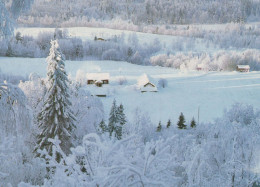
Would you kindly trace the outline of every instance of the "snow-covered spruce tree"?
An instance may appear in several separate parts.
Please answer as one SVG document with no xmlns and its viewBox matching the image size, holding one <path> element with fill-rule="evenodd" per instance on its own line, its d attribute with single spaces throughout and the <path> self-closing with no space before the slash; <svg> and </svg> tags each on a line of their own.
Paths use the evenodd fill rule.
<svg viewBox="0 0 260 187">
<path fill-rule="evenodd" d="M 120 106 L 118 108 L 118 123 L 116 127 L 116 134 L 118 135 L 118 139 L 121 139 L 123 134 L 123 125 L 125 125 L 127 121 L 126 122 L 126 117 L 124 112 L 124 108 L 122 104 L 120 104 Z"/>
<path fill-rule="evenodd" d="M 194 117 L 193 117 L 191 122 L 191 126 L 190 124 L 191 128 L 195 128 L 196 127 L 196 123 Z"/>
<path fill-rule="evenodd" d="M 97 131 L 98 133 L 102 134 L 106 132 L 107 132 L 107 127 L 103 119 L 102 120 L 99 124 Z"/>
<path fill-rule="evenodd" d="M 162 130 L 162 125 L 160 120 L 159 123 L 156 129 L 156 132 L 161 132 Z"/>
<path fill-rule="evenodd" d="M 178 121 L 177 125 L 179 129 L 186 129 L 185 120 L 185 118 L 182 112 L 179 117 L 179 121 Z"/>
<path fill-rule="evenodd" d="M 108 131 L 110 135 L 111 137 L 112 135 L 115 130 L 116 125 L 118 122 L 118 112 L 116 102 L 116 100 L 114 99 L 110 112 L 109 122 L 108 127 Z"/>
<path fill-rule="evenodd" d="M 122 125 L 119 123 L 124 122 L 119 120 L 119 107 L 117 107 L 116 102 L 116 100 L 114 99 L 110 112 L 109 122 L 108 127 L 108 131 L 110 135 L 110 136 L 114 136 L 118 139 L 121 139 L 122 137 Z"/>
<path fill-rule="evenodd" d="M 120 124 L 120 125 L 124 125 L 127 121 L 126 122 L 126 117 L 124 113 L 124 108 L 122 104 L 120 104 L 120 106 L 118 108 L 118 120 Z"/>
<path fill-rule="evenodd" d="M 171 123 L 170 118 L 167 123 L 167 126 L 165 127 L 169 128 L 171 125 Z"/>
<path fill-rule="evenodd" d="M 57 136 L 61 143 L 60 145 L 62 150 L 65 154 L 70 154 L 70 148 L 72 145 L 71 140 L 73 131 L 75 127 L 74 122 L 75 122 L 75 118 L 71 110 L 71 105 L 69 93 L 68 82 L 68 78 L 65 70 L 64 57 L 60 50 L 57 39 L 51 42 L 51 46 L 49 56 L 47 57 L 48 69 L 47 76 L 48 80 L 47 84 L 47 92 L 44 99 L 44 103 L 43 107 L 41 111 L 37 117 L 38 125 L 41 130 L 41 133 L 37 135 L 37 144 L 35 150 L 37 156 L 41 156 L 36 151 L 45 149 L 52 157 L 53 149 L 52 151 L 53 146 L 51 142 L 48 141 L 49 138 L 53 139 Z M 56 155 L 57 160 L 59 160 L 61 155 Z"/>
</svg>

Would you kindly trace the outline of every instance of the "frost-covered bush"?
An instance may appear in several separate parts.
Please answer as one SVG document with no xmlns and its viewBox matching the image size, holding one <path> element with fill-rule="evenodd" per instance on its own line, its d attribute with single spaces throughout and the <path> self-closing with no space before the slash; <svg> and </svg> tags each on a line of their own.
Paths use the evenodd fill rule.
<svg viewBox="0 0 260 187">
<path fill-rule="evenodd" d="M 168 81 L 166 79 L 162 78 L 161 77 L 158 81 L 158 87 L 162 88 L 166 88 L 168 85 Z"/>
<path fill-rule="evenodd" d="M 110 49 L 106 51 L 102 54 L 102 59 L 105 60 L 114 60 L 118 61 L 120 59 L 119 56 L 120 56 L 119 52 L 115 49 Z"/>
<path fill-rule="evenodd" d="M 2 83 L 0 83 L 0 116 L 1 136 L 5 137 L 6 136 L 18 136 L 23 139 L 23 134 L 24 135 L 26 135 L 24 137 L 28 137 L 30 129 L 32 125 L 32 117 L 30 108 L 28 107 L 26 98 L 22 90 L 15 86 L 6 82 Z"/>
<path fill-rule="evenodd" d="M 192 159 L 191 163 L 188 168 L 189 183 L 190 185 L 209 186 L 252 186 L 253 183 L 259 180 L 259 174 L 257 171 L 259 168 L 259 150 L 259 127 L 259 116 L 252 120 L 255 122 L 248 126 L 242 121 L 235 123 L 229 122 L 229 117 L 224 117 L 223 119 L 219 119 L 213 124 L 207 126 L 203 125 L 200 127 L 200 131 L 208 126 L 210 128 L 204 133 L 204 138 L 199 138 L 205 142 L 201 144 L 199 149 Z M 230 112 L 235 109 L 234 107 Z"/>
<path fill-rule="evenodd" d="M 75 131 L 74 143 L 77 145 L 81 142 L 83 138 L 86 134 L 91 133 L 97 132 L 97 129 L 99 124 L 102 120 L 104 117 L 104 110 L 103 105 L 99 98 L 94 97 L 90 95 L 90 93 L 86 91 L 82 88 L 72 83 L 71 87 L 73 91 L 72 92 L 71 96 L 72 110 L 77 120 L 77 123 Z"/>
<path fill-rule="evenodd" d="M 23 141 L 14 136 L 10 136 L 8 137 L 1 137 L 0 146 L 0 186 L 8 186 L 8 184 L 15 186 L 21 182 L 26 182 L 35 185 L 42 184 L 44 177 L 46 173 L 46 168 L 42 166 L 42 161 L 38 159 L 33 158 L 32 149 L 28 146 L 28 142 Z"/>
<path fill-rule="evenodd" d="M 78 71 L 77 69 L 75 80 L 76 78 L 76 82 L 80 85 L 78 86 L 83 86 L 87 84 L 87 80 L 86 73 L 83 71 L 79 69 Z"/>
<path fill-rule="evenodd" d="M 29 182 L 33 184 L 38 184 L 42 182 L 42 175 L 44 175 L 45 169 L 40 166 L 39 160 L 34 160 L 32 152 L 33 140 L 31 132 L 32 128 L 32 122 L 33 118 L 31 109 L 28 107 L 26 98 L 22 90 L 17 87 L 5 82 L 0 84 L 0 129 L 1 127 L 0 136 L 0 186 L 7 186 L 9 183 L 15 186 L 22 181 Z"/>
<path fill-rule="evenodd" d="M 250 125 L 255 119 L 260 117 L 260 115 L 255 112 L 252 105 L 248 105 L 239 103 L 235 103 L 237 104 L 232 105 L 231 109 L 225 112 L 225 117 L 230 123 L 234 122 L 246 125 Z"/>
<path fill-rule="evenodd" d="M 120 140 L 111 138 L 106 134 L 99 135 L 95 133 L 90 133 L 84 136 L 82 142 L 76 147 L 71 149 L 71 154 L 66 156 L 59 147 L 60 141 L 56 138 L 51 140 L 56 151 L 61 152 L 63 159 L 60 163 L 53 157 L 49 157 L 49 162 L 46 167 L 52 167 L 55 172 L 50 177 L 44 181 L 44 186 L 58 186 L 62 185 L 77 186 L 172 186 L 200 186 L 204 187 L 209 186 L 252 186 L 260 179 L 259 172 L 259 152 L 260 138 L 259 121 L 260 117 L 259 112 L 248 105 L 235 104 L 229 111 L 225 112 L 224 116 L 211 123 L 200 123 L 195 128 L 183 130 L 178 130 L 177 127 L 171 126 L 161 132 L 161 135 L 148 133 L 151 129 L 155 132 L 156 128 L 148 125 L 147 128 L 145 126 L 151 122 L 137 110 L 136 119 L 132 126 L 134 128 L 129 128 L 126 135 Z M 244 120 L 240 120 L 235 122 L 229 120 L 235 117 L 229 114 L 243 115 L 246 116 L 254 112 L 254 116 L 250 124 Z M 148 137 L 144 142 L 144 137 Z"/>
<path fill-rule="evenodd" d="M 37 112 L 42 105 L 44 95 L 45 95 L 47 89 L 45 84 L 45 80 L 35 73 L 31 73 L 29 76 L 29 80 L 24 82 L 21 81 L 18 86 L 22 89 L 27 98 L 29 106 L 33 109 L 34 113 L 38 113 Z"/>
<path fill-rule="evenodd" d="M 121 76 L 117 78 L 116 82 L 120 85 L 125 85 L 127 83 L 127 79 L 123 76 Z"/>
<path fill-rule="evenodd" d="M 84 137 L 82 145 L 72 149 L 72 154 L 64 159 L 65 165 L 57 163 L 56 167 L 56 171 L 52 178 L 48 181 L 45 181 L 45 186 L 52 186 L 64 184 L 64 185 L 81 186 L 127 186 L 131 185 L 138 186 L 156 186 L 161 185 L 165 186 L 174 184 L 176 185 L 181 184 L 181 177 L 174 171 L 175 163 L 170 159 L 170 148 L 168 141 L 160 140 L 148 143 L 146 145 L 142 144 L 137 136 L 131 136 L 122 140 L 111 140 L 104 137 L 100 137 L 96 134 L 89 134 Z M 58 147 L 57 150 L 61 150 Z M 50 163 L 56 163 L 54 161 Z"/>
<path fill-rule="evenodd" d="M 185 65 L 185 68 L 189 70 L 196 70 L 198 66 L 203 67 L 203 70 L 210 71 L 216 71 L 220 70 L 231 71 L 235 71 L 237 65 L 241 64 L 246 65 L 250 65 L 250 70 L 260 70 L 260 56 L 258 50 L 246 50 L 244 51 L 230 51 L 222 52 L 222 51 L 211 54 L 213 55 L 207 54 L 203 54 L 181 53 L 166 55 L 168 54 L 161 54 L 150 57 L 150 61 L 152 65 L 156 65 L 176 68 L 180 69 L 181 66 Z"/>
</svg>

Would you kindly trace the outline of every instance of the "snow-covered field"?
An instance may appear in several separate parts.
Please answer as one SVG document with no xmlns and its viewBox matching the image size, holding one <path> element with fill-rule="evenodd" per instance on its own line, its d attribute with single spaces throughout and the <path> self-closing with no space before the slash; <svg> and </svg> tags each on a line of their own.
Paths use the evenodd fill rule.
<svg viewBox="0 0 260 187">
<path fill-rule="evenodd" d="M 225 108 L 236 102 L 240 102 L 254 105 L 256 107 L 260 107 L 260 102 L 259 98 L 260 92 L 260 72 L 241 73 L 235 72 L 199 72 L 195 71 L 187 72 L 183 72 L 169 68 L 146 66 L 141 66 L 130 64 L 125 62 L 105 61 L 66 61 L 66 69 L 69 75 L 74 79 L 78 70 L 85 72 L 101 72 L 110 73 L 111 83 L 108 88 L 109 92 L 109 97 L 101 98 L 105 107 L 106 115 L 108 115 L 112 102 L 114 98 L 120 103 L 124 105 L 127 116 L 132 119 L 135 110 L 138 106 L 145 114 L 146 112 L 156 125 L 160 119 L 164 125 L 169 118 L 176 124 L 180 112 L 183 112 L 188 122 L 194 116 L 197 120 L 198 108 L 200 108 L 200 122 L 210 121 L 215 118 L 221 116 Z M 26 76 L 33 72 L 35 72 L 44 77 L 46 76 L 46 69 L 47 65 L 44 58 L 40 59 L 20 58 L 0 58 L 0 68 L 2 72 L 7 73 Z M 157 85 L 159 78 L 165 78 L 168 82 L 168 87 L 164 88 L 159 88 L 159 92 L 155 93 L 141 93 L 136 87 L 138 79 L 144 72 L 153 78 L 153 83 Z M 117 79 L 122 76 L 126 78 L 127 82 L 125 85 L 119 85 Z M 86 86 L 87 90 L 91 91 L 91 86 Z"/>
<path fill-rule="evenodd" d="M 186 37 L 168 35 L 156 34 L 137 32 L 132 31 L 122 30 L 103 28 L 81 27 L 70 27 L 72 28 L 67 28 L 69 37 L 74 37 L 81 38 L 83 41 L 88 40 L 93 40 L 95 36 L 99 38 L 109 39 L 113 37 L 114 36 L 119 36 L 123 34 L 124 34 L 125 38 L 126 43 L 127 41 L 129 36 L 133 34 L 136 34 L 139 43 L 144 45 L 147 44 L 154 43 L 155 45 L 159 43 L 155 41 L 160 41 L 161 44 L 164 49 L 170 49 L 176 42 L 180 42 L 185 46 L 187 45 L 185 40 L 184 40 Z M 31 36 L 35 38 L 37 37 L 39 33 L 46 32 L 54 32 L 56 28 L 42 28 L 34 27 L 30 28 L 24 27 L 23 28 L 19 28 L 14 32 L 21 32 L 22 35 L 27 35 Z M 203 39 L 197 38 L 193 40 L 194 44 L 193 52 L 203 52 L 207 51 L 210 52 L 214 52 L 216 49 L 216 47 L 213 47 L 213 44 L 209 44 L 207 45 L 205 41 Z M 218 27 L 224 29 L 226 25 L 222 25 Z M 198 26 L 195 27 L 199 27 L 199 24 Z"/>
</svg>

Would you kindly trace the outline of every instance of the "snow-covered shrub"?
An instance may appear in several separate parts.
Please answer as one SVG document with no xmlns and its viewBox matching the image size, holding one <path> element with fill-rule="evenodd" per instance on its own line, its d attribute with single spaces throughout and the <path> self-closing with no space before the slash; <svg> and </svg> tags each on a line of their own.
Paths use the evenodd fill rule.
<svg viewBox="0 0 260 187">
<path fill-rule="evenodd" d="M 116 80 L 119 85 L 123 85 L 127 84 L 127 79 L 125 78 L 127 77 L 121 76 L 116 79 L 118 80 Z"/>
<path fill-rule="evenodd" d="M 170 155 L 171 154 L 169 141 L 159 140 L 155 142 L 150 142 L 144 145 L 137 136 L 133 136 L 114 142 L 114 140 L 104 139 L 96 134 L 89 134 L 84 137 L 82 145 L 72 149 L 72 154 L 64 159 L 65 164 L 60 163 L 56 163 L 56 172 L 49 181 L 45 181 L 45 186 L 52 186 L 64 184 L 82 186 L 127 186 L 131 185 L 138 186 L 156 186 L 160 185 L 165 186 L 174 184 L 179 186 L 181 177 L 176 174 L 174 169 L 175 165 Z M 55 161 L 51 162 L 55 164 Z"/>
<path fill-rule="evenodd" d="M 258 117 L 254 110 L 252 105 L 248 105 L 239 103 L 234 103 L 236 104 L 232 105 L 231 109 L 227 111 L 225 111 L 225 117 L 230 123 L 234 122 L 246 125 L 250 125 L 252 122 L 253 121 Z"/>
<path fill-rule="evenodd" d="M 16 86 L 6 83 L 1 83 L 0 86 L 0 129 L 1 127 L 0 136 L 0 185 L 5 186 L 9 183 L 15 186 L 22 181 L 29 182 L 33 184 L 38 184 L 42 182 L 42 173 L 44 176 L 44 171 L 45 169 L 40 166 L 40 162 L 38 160 L 34 160 L 32 152 L 33 142 L 31 131 L 32 129 L 32 121 L 33 119 L 31 109 L 28 107 L 26 98 L 23 92 Z"/>
<path fill-rule="evenodd" d="M 105 60 L 113 60 L 117 61 L 121 58 L 119 58 L 120 55 L 118 51 L 114 49 L 110 49 L 106 51 L 102 54 L 102 59 Z"/>
<path fill-rule="evenodd" d="M 40 32 L 37 37 L 36 40 L 36 42 L 39 47 L 42 51 L 44 51 L 45 56 L 47 56 L 49 48 L 50 48 L 50 41 L 53 39 L 54 35 L 52 32 Z"/>
<path fill-rule="evenodd" d="M 84 135 L 91 133 L 97 132 L 97 129 L 99 124 L 102 120 L 104 117 L 104 112 L 103 105 L 99 98 L 95 97 L 92 97 L 89 92 L 86 91 L 82 88 L 78 87 L 75 85 L 71 85 L 71 86 L 73 90 L 71 97 L 72 106 L 72 110 L 77 120 L 76 128 L 75 133 L 75 144 L 78 145 L 82 140 Z"/>
<path fill-rule="evenodd" d="M 47 167 L 55 169 L 53 175 L 44 181 L 44 186 L 58 186 L 62 185 L 77 186 L 172 186 L 242 186 L 252 186 L 260 179 L 259 172 L 259 150 L 260 140 L 259 121 L 260 117 L 259 112 L 253 109 L 248 105 L 235 104 L 229 111 L 225 112 L 224 117 L 218 119 L 211 123 L 200 123 L 195 128 L 183 130 L 179 130 L 173 126 L 163 130 L 160 136 L 149 133 L 151 129 L 155 133 L 156 127 L 148 125 L 147 115 L 142 115 L 140 111 L 136 111 L 136 119 L 132 128 L 129 128 L 128 134 L 120 140 L 114 138 L 110 138 L 105 134 L 90 133 L 84 136 L 81 144 L 75 148 L 71 148 L 71 154 L 67 156 L 63 153 L 59 146 L 60 142 L 57 138 L 48 140 L 53 143 L 54 149 L 63 155 L 62 162 L 57 162 L 54 156 L 48 156 L 49 160 Z M 233 114 L 245 116 L 253 112 L 254 116 L 249 126 L 247 120 L 231 121 L 230 119 L 235 118 Z M 143 137 L 150 137 L 145 142 Z M 151 136 L 146 136 L 148 132 Z M 48 152 L 42 152 L 44 155 Z"/>
<path fill-rule="evenodd" d="M 166 79 L 162 78 L 161 77 L 158 81 L 158 87 L 162 88 L 166 88 L 168 85 L 168 83 Z"/>
<path fill-rule="evenodd" d="M 23 139 L 23 136 L 28 137 L 30 130 L 32 126 L 32 117 L 30 108 L 28 107 L 26 98 L 24 94 L 21 89 L 6 82 L 4 83 L 0 83 L 0 116 L 1 136 L 5 137 L 6 136 L 18 136 Z"/>
<path fill-rule="evenodd" d="M 208 54 L 179 53 L 167 55 L 168 54 L 160 54 L 150 57 L 150 61 L 152 65 L 156 65 L 177 68 L 175 69 L 180 69 L 186 65 L 184 69 L 191 70 L 196 70 L 200 65 L 204 71 L 216 71 L 220 70 L 231 71 L 235 71 L 237 65 L 241 64 L 246 65 L 250 65 L 250 70 L 260 70 L 260 61 L 259 50 L 253 50 L 235 51 L 228 51 L 222 52 L 224 51 L 217 52 L 212 55 Z"/>
<path fill-rule="evenodd" d="M 83 86 L 87 84 L 87 80 L 86 73 L 83 71 L 79 69 L 80 70 L 77 70 L 76 74 L 76 78 L 75 78 L 77 83 L 79 83 L 81 87 L 82 86 Z"/>
<path fill-rule="evenodd" d="M 188 168 L 189 185 L 208 186 L 252 186 L 254 182 L 258 181 L 260 176 L 257 171 L 259 168 L 259 144 L 260 140 L 259 135 L 260 132 L 258 127 L 260 116 L 256 115 L 258 112 L 253 110 L 252 106 L 247 105 L 235 104 L 230 110 L 225 112 L 224 117 L 216 120 L 213 124 L 200 124 L 197 128 L 197 133 L 200 132 L 198 135 L 204 132 L 204 137 L 200 138 L 200 147 L 194 155 Z"/>
<path fill-rule="evenodd" d="M 128 124 L 126 127 L 126 131 L 130 134 L 137 134 L 141 138 L 143 142 L 147 142 L 154 138 L 155 136 L 155 129 L 156 129 L 150 118 L 148 114 L 144 113 L 139 109 L 141 108 L 136 108 L 134 112 L 134 117 L 132 123 L 133 124 Z"/>
<path fill-rule="evenodd" d="M 34 113 L 38 113 L 37 112 L 42 105 L 43 104 L 42 101 L 47 89 L 45 83 L 44 79 L 40 78 L 40 76 L 35 73 L 31 73 L 29 76 L 29 80 L 24 82 L 22 81 L 21 81 L 18 86 L 23 91 L 27 98 L 29 106 L 33 109 Z"/>
<path fill-rule="evenodd" d="M 82 59 L 84 56 L 83 42 L 82 41 L 80 38 L 62 38 L 64 39 L 60 39 L 59 41 L 61 48 L 62 51 L 68 60 Z"/>
<path fill-rule="evenodd" d="M 46 172 L 46 168 L 42 166 L 42 160 L 33 158 L 32 149 L 28 146 L 28 142 L 23 141 L 14 136 L 10 136 L 8 137 L 1 137 L 0 146 L 0 186 L 8 186 L 8 184 L 15 186 L 19 183 L 23 181 L 31 184 L 36 185 L 42 184 Z"/>
</svg>

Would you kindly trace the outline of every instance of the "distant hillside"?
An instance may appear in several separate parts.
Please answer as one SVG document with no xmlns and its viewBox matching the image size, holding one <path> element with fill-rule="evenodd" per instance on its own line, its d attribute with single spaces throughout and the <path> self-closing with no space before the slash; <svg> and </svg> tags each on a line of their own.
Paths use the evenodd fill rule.
<svg viewBox="0 0 260 187">
<path fill-rule="evenodd" d="M 71 26 L 85 26 L 97 21 L 109 21 L 115 19 L 122 20 L 129 24 L 130 23 L 135 25 L 160 24 L 180 24 L 203 23 L 222 23 L 235 22 L 260 21 L 260 1 L 254 0 L 115 0 L 39 0 L 35 0 L 31 10 L 19 17 L 18 23 L 29 26 Z"/>
</svg>

